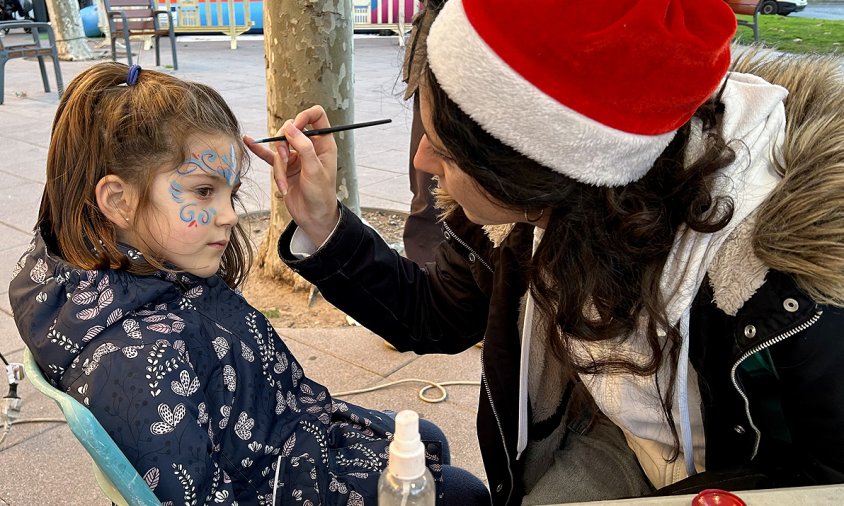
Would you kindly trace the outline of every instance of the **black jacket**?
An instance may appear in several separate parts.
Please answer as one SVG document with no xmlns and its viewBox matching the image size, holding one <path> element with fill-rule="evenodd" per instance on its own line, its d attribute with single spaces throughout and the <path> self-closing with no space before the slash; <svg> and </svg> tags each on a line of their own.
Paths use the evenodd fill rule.
<svg viewBox="0 0 844 506">
<path fill-rule="evenodd" d="M 334 399 L 324 387 L 312 381 L 264 316 L 217 276 L 206 278 L 161 271 L 145 277 L 118 270 L 80 270 L 49 252 L 39 234 L 20 262 L 8 293 L 21 336 L 52 384 L 87 406 L 161 501 L 179 503 L 259 505 L 272 503 L 275 479 L 279 504 L 288 504 L 290 497 L 325 505 L 375 503 L 378 479 L 386 463 L 387 448 L 395 423 L 389 415 Z M 439 460 L 439 446 L 427 445 L 432 458 Z M 138 252 L 127 249 L 127 255 L 137 259 Z"/>
<path fill-rule="evenodd" d="M 300 261 L 290 253 L 290 239 L 297 226 L 292 223 L 279 239 L 279 255 L 297 272 L 318 286 L 325 298 L 401 350 L 421 353 L 460 353 L 483 338 L 481 394 L 478 409 L 477 432 L 494 505 L 520 504 L 522 495 L 521 464 L 516 458 L 520 338 L 518 328 L 520 301 L 527 288 L 523 274 L 531 253 L 533 227 L 518 224 L 497 248 L 479 226 L 471 224 L 459 213 L 444 224 L 445 240 L 438 249 L 436 262 L 421 268 L 398 254 L 347 209 L 343 208 L 336 233 L 313 255 Z M 841 310 L 817 305 L 797 289 L 790 277 L 771 271 L 767 281 L 735 317 L 729 317 L 714 306 L 708 283 L 704 281 L 693 308 L 690 359 L 698 373 L 703 404 L 707 473 L 673 485 L 672 491 L 685 492 L 718 483 L 764 486 L 803 485 L 844 481 L 844 366 L 844 315 Z M 562 421 L 561 411 L 556 418 L 530 427 L 530 438 Z M 752 475 L 754 481 L 716 481 Z M 745 331 L 752 324 L 756 332 Z"/>
</svg>

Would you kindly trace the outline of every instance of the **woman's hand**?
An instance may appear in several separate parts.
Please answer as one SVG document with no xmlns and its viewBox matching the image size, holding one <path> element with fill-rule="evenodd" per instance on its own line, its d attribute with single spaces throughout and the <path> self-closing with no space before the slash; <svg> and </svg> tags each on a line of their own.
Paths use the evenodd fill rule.
<svg viewBox="0 0 844 506">
<path fill-rule="evenodd" d="M 331 126 L 322 106 L 316 105 L 298 114 L 294 120 L 287 120 L 276 135 L 285 135 L 287 140 L 274 143 L 271 149 L 262 144 L 256 144 L 251 137 L 245 136 L 244 140 L 249 150 L 273 166 L 273 178 L 293 219 L 317 247 L 323 244 L 334 229 L 339 219 L 336 191 L 337 147 L 332 134 L 307 137 L 301 131 L 309 125 L 313 128 L 325 128 Z"/>
</svg>

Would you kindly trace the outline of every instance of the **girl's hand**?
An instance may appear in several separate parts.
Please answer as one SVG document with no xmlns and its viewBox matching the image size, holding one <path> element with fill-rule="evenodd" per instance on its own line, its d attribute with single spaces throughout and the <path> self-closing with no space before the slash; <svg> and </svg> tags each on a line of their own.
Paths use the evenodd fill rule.
<svg viewBox="0 0 844 506">
<path fill-rule="evenodd" d="M 335 227 L 339 219 L 336 191 L 337 147 L 332 134 L 307 137 L 301 131 L 307 126 L 314 128 L 328 128 L 330 124 L 323 107 L 316 105 L 298 114 L 294 120 L 287 120 L 276 135 L 285 135 L 287 140 L 274 143 L 271 149 L 261 144 L 256 144 L 251 137 L 245 136 L 244 141 L 252 152 L 273 166 L 273 178 L 293 219 L 317 247 L 323 244 Z"/>
</svg>

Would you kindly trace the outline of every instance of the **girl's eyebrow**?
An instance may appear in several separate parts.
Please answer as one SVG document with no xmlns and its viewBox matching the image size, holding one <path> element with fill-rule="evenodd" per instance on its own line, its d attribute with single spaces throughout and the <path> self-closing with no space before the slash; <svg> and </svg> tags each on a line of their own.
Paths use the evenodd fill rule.
<svg viewBox="0 0 844 506">
<path fill-rule="evenodd" d="M 175 176 L 182 178 L 199 178 L 217 180 L 221 181 L 228 184 L 228 179 L 224 176 L 216 172 L 204 171 L 195 171 L 188 173 L 181 173 L 176 171 Z M 241 185 L 239 175 L 234 182 L 232 186 Z"/>
</svg>

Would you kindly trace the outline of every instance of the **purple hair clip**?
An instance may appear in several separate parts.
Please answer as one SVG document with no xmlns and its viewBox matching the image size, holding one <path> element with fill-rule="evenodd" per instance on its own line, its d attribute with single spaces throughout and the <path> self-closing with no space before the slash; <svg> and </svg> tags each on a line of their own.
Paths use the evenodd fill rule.
<svg viewBox="0 0 844 506">
<path fill-rule="evenodd" d="M 141 69 L 141 66 L 137 64 L 133 64 L 129 69 L 127 78 L 126 83 L 128 86 L 132 86 L 136 85 L 138 80 Z"/>
</svg>

